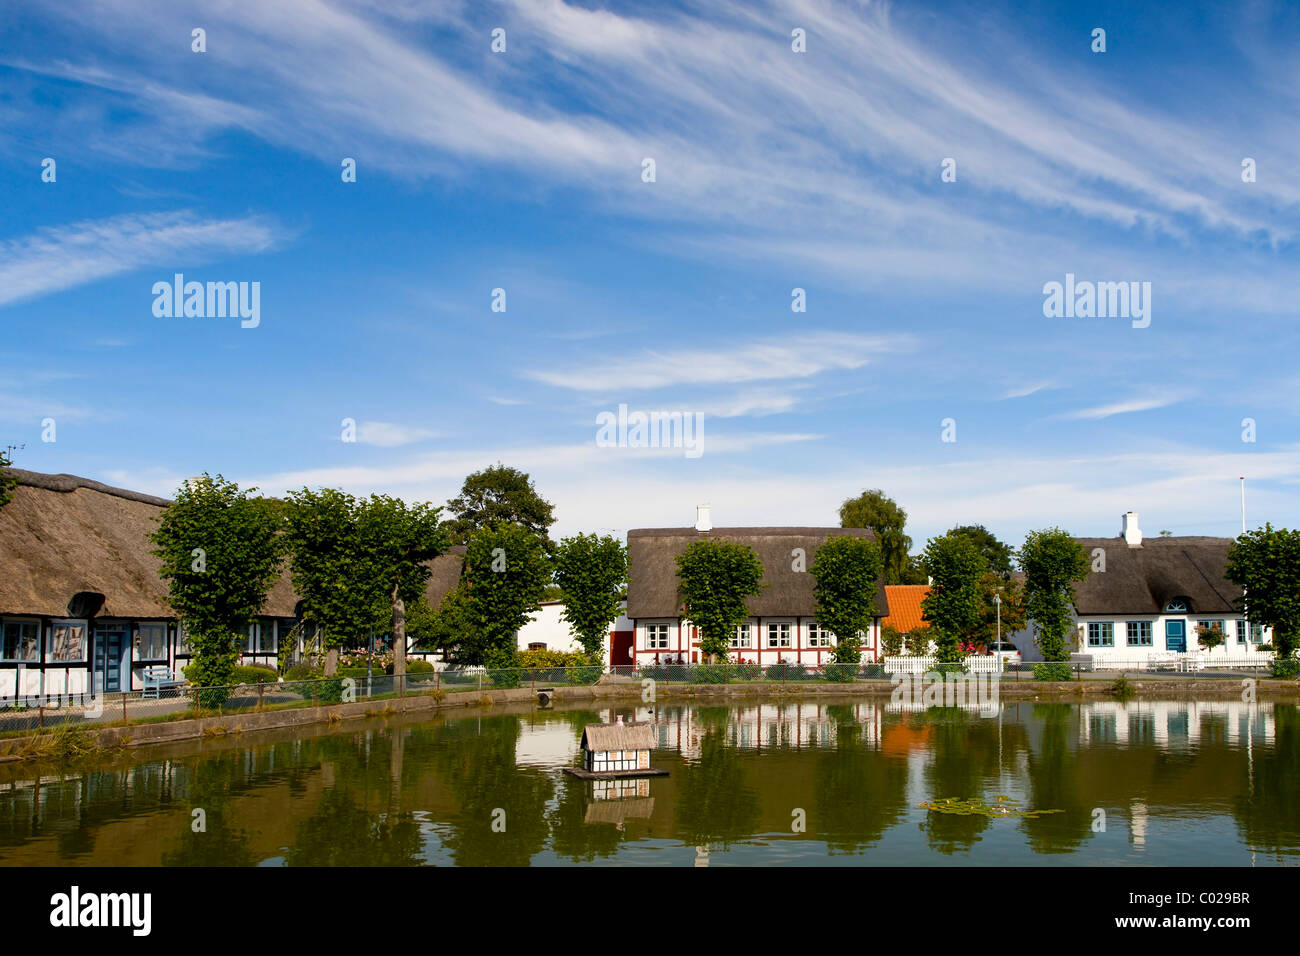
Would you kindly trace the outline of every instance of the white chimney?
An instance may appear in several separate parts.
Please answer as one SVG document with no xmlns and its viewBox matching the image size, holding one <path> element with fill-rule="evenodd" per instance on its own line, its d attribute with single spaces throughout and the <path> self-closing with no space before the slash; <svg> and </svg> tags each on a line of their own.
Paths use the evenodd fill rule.
<svg viewBox="0 0 1300 956">
<path fill-rule="evenodd" d="M 696 531 L 705 532 L 711 531 L 712 527 L 709 504 L 697 505 L 697 518 L 695 527 Z"/>
<path fill-rule="evenodd" d="M 1138 513 L 1129 511 L 1124 514 L 1122 520 L 1122 534 L 1129 548 L 1142 547 L 1142 534 L 1138 522 Z"/>
</svg>

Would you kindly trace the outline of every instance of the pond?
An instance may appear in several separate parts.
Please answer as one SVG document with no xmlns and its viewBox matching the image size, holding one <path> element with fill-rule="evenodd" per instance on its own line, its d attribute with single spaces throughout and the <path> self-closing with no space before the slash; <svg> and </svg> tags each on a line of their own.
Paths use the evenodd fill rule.
<svg viewBox="0 0 1300 956">
<path fill-rule="evenodd" d="M 903 711 L 885 699 L 729 704 L 494 710 L 414 722 L 297 730 L 295 736 L 209 741 L 113 758 L 91 767 L 15 764 L 0 767 L 0 865 L 561 865 L 577 863 L 675 866 L 772 865 L 1272 865 L 1300 863 L 1300 707 L 1287 703 L 1148 701 L 1053 704 L 1005 701 L 994 716 L 956 708 Z M 658 746 L 651 761 L 669 776 L 611 783 L 582 781 L 561 771 L 577 764 L 583 725 L 618 718 L 651 721 Z"/>
</svg>

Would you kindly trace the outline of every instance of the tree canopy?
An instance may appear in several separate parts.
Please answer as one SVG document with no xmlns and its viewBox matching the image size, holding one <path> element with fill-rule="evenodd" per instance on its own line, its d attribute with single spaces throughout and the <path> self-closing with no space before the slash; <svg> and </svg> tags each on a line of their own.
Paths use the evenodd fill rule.
<svg viewBox="0 0 1300 956">
<path fill-rule="evenodd" d="M 262 607 L 279 570 L 283 550 L 277 509 L 265 499 L 257 498 L 220 476 L 204 475 L 183 484 L 161 516 L 158 528 L 151 537 L 161 562 L 159 575 L 168 582 L 169 601 L 185 630 L 194 655 L 186 678 L 199 687 L 227 686 L 232 680 L 240 639 Z M 224 699 L 222 692 L 211 692 L 199 699 L 209 707 Z"/>
<path fill-rule="evenodd" d="M 1088 556 L 1083 546 L 1064 530 L 1053 527 L 1029 532 L 1018 556 L 1020 565 L 1026 577 L 1024 591 L 1026 612 L 1036 630 L 1036 641 L 1046 661 L 1066 661 L 1069 657 L 1068 637 L 1073 624 L 1071 584 L 1084 580 L 1089 572 Z"/>
<path fill-rule="evenodd" d="M 1300 633 L 1300 531 L 1273 528 L 1267 523 L 1264 528 L 1241 535 L 1229 550 L 1226 571 L 1226 578 L 1243 588 L 1243 596 L 1239 600 L 1247 619 L 1252 623 L 1272 628 L 1275 653 L 1280 660 L 1294 657 Z"/>
<path fill-rule="evenodd" d="M 868 631 L 877 612 L 875 596 L 882 569 L 880 549 L 874 541 L 857 537 L 831 537 L 818 548 L 811 570 L 815 580 L 814 590 L 817 622 L 836 636 L 834 659 L 838 664 L 857 664 L 861 656 L 859 634 Z"/>
<path fill-rule="evenodd" d="M 953 528 L 948 534 L 965 536 L 970 539 L 984 558 L 989 570 L 1004 578 L 1009 578 L 1013 569 L 1014 550 L 1011 546 L 1001 541 L 982 525 L 966 525 Z"/>
<path fill-rule="evenodd" d="M 460 493 L 447 503 L 447 511 L 453 516 L 446 525 L 454 543 L 466 544 L 473 531 L 499 523 L 516 524 L 545 540 L 554 521 L 553 506 L 537 492 L 528 474 L 499 463 L 466 477 Z"/>
<path fill-rule="evenodd" d="M 987 572 L 987 561 L 970 536 L 956 531 L 929 540 L 924 555 L 925 566 L 933 582 L 921 604 L 924 616 L 930 625 L 930 636 L 936 646 L 936 656 L 941 663 L 961 661 L 965 655 L 962 645 L 972 642 L 979 625 L 982 605 L 981 576 Z"/>
<path fill-rule="evenodd" d="M 698 540 L 689 545 L 676 559 L 683 615 L 699 630 L 701 649 L 712 664 L 718 656 L 728 654 L 731 639 L 748 616 L 747 599 L 760 593 L 764 569 L 756 553 L 748 545 L 717 540 Z"/>
<path fill-rule="evenodd" d="M 904 533 L 906 513 L 896 502 L 878 489 L 865 491 L 857 497 L 844 501 L 839 510 L 841 528 L 869 528 L 874 531 L 882 559 L 884 584 L 924 583 L 924 577 L 918 582 L 913 580 L 916 576 L 914 564 L 908 559 L 913 540 Z"/>
<path fill-rule="evenodd" d="M 611 536 L 598 536 L 594 534 L 580 534 L 561 540 L 554 550 L 555 580 L 559 587 L 564 604 L 563 619 L 569 623 L 589 657 L 602 654 L 609 625 L 619 617 L 622 597 L 628 581 L 628 554 L 624 544 Z"/>
</svg>

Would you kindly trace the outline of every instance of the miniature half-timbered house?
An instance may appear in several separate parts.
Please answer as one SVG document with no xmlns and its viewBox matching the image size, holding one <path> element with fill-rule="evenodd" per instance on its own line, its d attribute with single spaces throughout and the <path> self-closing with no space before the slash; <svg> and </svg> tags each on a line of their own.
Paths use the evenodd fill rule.
<svg viewBox="0 0 1300 956">
<path fill-rule="evenodd" d="M 592 774 L 611 775 L 633 775 L 653 772 L 650 766 L 650 750 L 657 746 L 651 726 L 648 722 L 624 723 L 620 716 L 616 724 L 592 724 L 585 727 L 581 743 L 584 759 L 584 769 Z"/>
</svg>

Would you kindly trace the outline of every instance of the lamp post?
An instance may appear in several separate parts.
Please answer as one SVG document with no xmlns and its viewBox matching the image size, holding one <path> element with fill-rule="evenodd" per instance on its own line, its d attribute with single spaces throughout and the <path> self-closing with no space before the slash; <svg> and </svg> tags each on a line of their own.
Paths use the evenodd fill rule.
<svg viewBox="0 0 1300 956">
<path fill-rule="evenodd" d="M 1000 606 L 1002 602 L 1001 599 L 1000 594 L 995 592 L 994 596 L 994 600 L 997 616 L 997 631 L 996 652 L 1001 650 L 1000 646 L 1001 642 L 1000 631 Z"/>
</svg>

